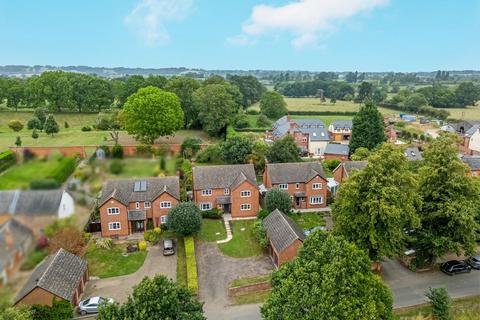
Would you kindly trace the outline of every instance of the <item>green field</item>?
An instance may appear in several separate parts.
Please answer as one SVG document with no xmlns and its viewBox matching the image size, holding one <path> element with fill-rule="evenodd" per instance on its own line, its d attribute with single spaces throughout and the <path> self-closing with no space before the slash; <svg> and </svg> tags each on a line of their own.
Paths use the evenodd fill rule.
<svg viewBox="0 0 480 320">
<path fill-rule="evenodd" d="M 29 188 L 30 182 L 36 180 L 44 179 L 49 176 L 55 169 L 58 165 L 58 159 L 52 159 L 47 161 L 37 160 L 32 160 L 12 167 L 0 175 L 0 190 L 23 189 Z"/>
<path fill-rule="evenodd" d="M 98 114 L 63 113 L 54 115 L 60 129 L 59 133 L 53 136 L 49 136 L 42 132 L 37 131 L 39 135 L 38 139 L 31 138 L 32 130 L 26 129 L 27 121 L 32 118 L 33 112 L 6 112 L 2 111 L 0 114 L 0 150 L 4 150 L 11 146 L 13 146 L 17 136 L 21 136 L 22 146 L 95 146 L 103 144 L 113 144 L 110 135 L 108 131 L 96 131 L 96 130 L 85 132 L 81 131 L 82 126 L 92 126 L 95 122 Z M 156 141 L 162 143 L 182 143 L 185 137 L 197 137 L 207 142 L 213 141 L 207 134 L 199 130 L 180 130 L 173 136 L 162 138 Z M 121 145 L 133 145 L 138 144 L 136 140 L 125 132 L 120 132 L 119 141 Z M 24 128 L 19 132 L 13 132 L 8 126 L 8 122 L 12 120 L 19 120 L 24 124 Z M 69 128 L 64 127 L 65 122 L 69 124 Z"/>
</svg>

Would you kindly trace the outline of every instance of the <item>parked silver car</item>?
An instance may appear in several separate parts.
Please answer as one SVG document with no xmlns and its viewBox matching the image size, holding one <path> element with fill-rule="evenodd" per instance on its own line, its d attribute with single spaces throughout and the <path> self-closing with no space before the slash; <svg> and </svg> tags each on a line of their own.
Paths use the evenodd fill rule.
<svg viewBox="0 0 480 320">
<path fill-rule="evenodd" d="M 114 301 L 112 298 L 108 298 L 100 297 L 96 296 L 98 297 L 92 297 L 88 299 L 80 301 L 79 305 L 78 306 L 78 312 L 82 315 L 84 315 L 92 313 L 98 313 L 100 304 L 105 303 L 114 303 Z"/>
<path fill-rule="evenodd" d="M 473 256 L 469 258 L 466 262 L 473 268 L 479 270 L 480 270 L 480 253 L 479 255 Z"/>
<path fill-rule="evenodd" d="M 172 239 L 167 239 L 163 240 L 163 255 L 165 256 L 169 255 L 173 255 L 175 252 L 174 247 L 174 243 Z"/>
</svg>

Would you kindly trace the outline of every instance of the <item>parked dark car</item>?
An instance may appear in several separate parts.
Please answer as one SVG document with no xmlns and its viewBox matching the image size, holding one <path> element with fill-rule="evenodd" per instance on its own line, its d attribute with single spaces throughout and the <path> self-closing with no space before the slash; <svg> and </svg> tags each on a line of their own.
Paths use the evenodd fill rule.
<svg viewBox="0 0 480 320">
<path fill-rule="evenodd" d="M 166 239 L 164 240 L 163 241 L 163 255 L 165 256 L 169 255 L 173 255 L 175 253 L 173 240 L 171 239 Z"/>
<path fill-rule="evenodd" d="M 480 253 L 479 255 L 473 256 L 469 258 L 466 262 L 473 268 L 479 270 L 480 270 Z"/>
<path fill-rule="evenodd" d="M 449 275 L 453 275 L 463 273 L 468 273 L 471 271 L 471 267 L 466 263 L 462 261 L 455 260 L 451 260 L 446 262 L 442 264 L 441 269 L 443 272 Z"/>
</svg>

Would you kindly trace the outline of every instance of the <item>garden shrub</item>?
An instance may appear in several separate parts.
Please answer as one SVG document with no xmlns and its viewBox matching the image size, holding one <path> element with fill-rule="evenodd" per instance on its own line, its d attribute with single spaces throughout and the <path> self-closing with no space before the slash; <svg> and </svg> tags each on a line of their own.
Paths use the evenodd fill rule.
<svg viewBox="0 0 480 320">
<path fill-rule="evenodd" d="M 239 129 L 246 128 L 249 126 L 249 120 L 246 114 L 240 114 L 236 116 L 234 120 L 234 127 Z"/>
<path fill-rule="evenodd" d="M 147 230 L 149 231 L 144 232 L 144 240 L 149 242 L 154 245 L 158 243 L 160 241 L 161 237 L 160 238 L 160 233 L 158 233 L 152 230 Z"/>
<path fill-rule="evenodd" d="M 73 173 L 76 167 L 76 161 L 74 158 L 68 157 L 63 157 L 58 160 L 58 162 L 57 166 L 53 169 L 51 173 L 47 178 L 51 178 L 56 180 L 58 183 L 62 183 L 66 181 L 69 176 Z"/>
<path fill-rule="evenodd" d="M 72 227 L 76 227 L 76 223 L 75 216 L 71 216 L 66 218 L 58 219 L 54 221 L 45 227 L 44 232 L 43 232 L 46 237 L 50 238 L 52 237 L 61 230 L 67 228 Z"/>
<path fill-rule="evenodd" d="M 108 238 L 101 238 L 96 241 L 96 247 L 100 249 L 110 250 L 113 246 L 113 242 L 112 239 Z"/>
<path fill-rule="evenodd" d="M 187 237 L 184 239 L 185 245 L 186 262 L 187 274 L 187 286 L 190 291 L 195 294 L 198 294 L 198 278 L 195 254 L 194 240 L 193 237 Z"/>
<path fill-rule="evenodd" d="M 254 224 L 253 229 L 253 233 L 254 233 L 257 240 L 262 248 L 265 249 L 268 247 L 269 243 L 266 233 L 266 232 L 263 225 L 262 220 L 257 220 Z"/>
<path fill-rule="evenodd" d="M 24 126 L 22 122 L 19 120 L 12 120 L 8 122 L 8 127 L 15 132 L 18 132 L 22 130 Z"/>
<path fill-rule="evenodd" d="M 181 151 L 180 151 L 182 156 L 188 159 L 192 158 L 200 149 L 202 141 L 201 139 L 190 137 L 188 137 L 182 142 L 181 147 Z"/>
<path fill-rule="evenodd" d="M 256 125 L 261 128 L 269 127 L 270 123 L 267 116 L 262 114 L 258 116 L 256 120 Z"/>
<path fill-rule="evenodd" d="M 92 127 L 88 125 L 84 126 L 81 128 L 81 131 L 86 132 L 92 131 Z"/>
<path fill-rule="evenodd" d="M 260 112 L 258 110 L 252 109 L 248 109 L 247 111 L 246 109 L 246 114 L 253 115 L 258 115 Z"/>
<path fill-rule="evenodd" d="M 257 214 L 257 218 L 261 220 L 262 220 L 270 214 L 270 212 L 264 209 L 260 210 Z"/>
<path fill-rule="evenodd" d="M 138 246 L 139 250 L 144 251 L 146 251 L 147 247 L 147 242 L 145 241 L 139 241 Z"/>
<path fill-rule="evenodd" d="M 112 161 L 109 168 L 111 173 L 116 175 L 120 174 L 123 170 L 123 164 L 121 160 L 116 159 Z"/>
<path fill-rule="evenodd" d="M 74 310 L 70 302 L 65 300 L 54 300 L 51 307 L 46 305 L 40 305 L 36 304 L 31 307 L 31 310 L 33 314 L 33 319 L 52 320 L 65 320 L 74 318 Z"/>
<path fill-rule="evenodd" d="M 290 213 L 291 207 L 291 199 L 289 193 L 283 190 L 277 188 L 273 188 L 268 190 L 265 197 L 265 204 L 264 208 L 269 212 L 271 212 L 277 209 L 286 214 Z"/>
<path fill-rule="evenodd" d="M 154 227 L 153 221 L 152 219 L 148 219 L 147 222 L 146 229 L 148 230 L 152 230 Z"/>
<path fill-rule="evenodd" d="M 154 152 L 154 148 L 150 145 L 140 145 L 136 147 L 136 154 L 140 156 L 148 156 L 153 154 Z"/>
<path fill-rule="evenodd" d="M 197 205 L 191 202 L 185 202 L 177 205 L 171 209 L 168 214 L 167 223 L 168 229 L 175 232 L 179 233 L 185 236 L 196 234 L 201 228 L 202 219 L 201 212 Z"/>
<path fill-rule="evenodd" d="M 159 166 L 161 170 L 165 170 L 166 168 L 166 161 L 164 157 L 160 157 Z"/>
<path fill-rule="evenodd" d="M 30 189 L 35 190 L 42 190 L 55 189 L 60 188 L 61 184 L 59 182 L 52 178 L 45 178 L 47 179 L 42 179 L 32 180 L 30 183 Z"/>
<path fill-rule="evenodd" d="M 330 159 L 332 160 L 324 160 L 323 164 L 325 168 L 326 168 L 331 171 L 332 171 L 339 165 L 341 161 L 334 159 Z"/>
<path fill-rule="evenodd" d="M 162 229 L 159 227 L 155 227 L 154 230 L 155 233 L 160 234 L 162 233 Z"/>
<path fill-rule="evenodd" d="M 27 124 L 27 128 L 30 130 L 37 129 L 42 130 L 43 125 L 39 119 L 35 117 L 35 118 L 28 120 Z"/>
<path fill-rule="evenodd" d="M 14 153 L 10 150 L 7 150 L 0 153 L 0 172 L 2 172 L 10 167 L 16 163 L 16 158 Z"/>
<path fill-rule="evenodd" d="M 118 159 L 122 159 L 124 155 L 123 147 L 121 145 L 117 144 L 115 144 L 112 148 L 112 158 Z"/>
<path fill-rule="evenodd" d="M 223 211 L 220 209 L 216 208 L 212 208 L 212 209 L 204 211 L 201 211 L 202 218 L 215 219 L 221 219 L 223 216 Z"/>
<path fill-rule="evenodd" d="M 427 298 L 430 300 L 432 307 L 432 313 L 435 320 L 451 320 L 452 318 L 450 315 L 451 304 L 451 300 L 446 289 L 444 288 L 430 288 L 426 293 Z"/>
<path fill-rule="evenodd" d="M 110 147 L 105 145 L 101 145 L 100 148 L 101 149 L 105 152 L 105 157 L 110 157 L 111 154 Z"/>
<path fill-rule="evenodd" d="M 35 154 L 30 150 L 32 149 L 26 148 L 23 151 L 23 157 L 24 161 L 28 161 L 33 159 L 35 158 Z"/>
<path fill-rule="evenodd" d="M 73 254 L 81 256 L 85 253 L 85 246 L 86 242 L 82 232 L 79 231 L 77 227 L 69 226 L 61 229 L 50 238 L 48 247 L 51 254 L 57 252 L 61 248 Z"/>
<path fill-rule="evenodd" d="M 64 128 L 68 129 L 69 127 L 69 125 L 67 121 L 65 121 L 64 124 Z"/>
<path fill-rule="evenodd" d="M 204 149 L 199 152 L 196 157 L 196 161 L 200 163 L 204 163 L 217 162 L 221 159 L 222 155 L 222 150 L 219 144 L 211 144 Z"/>
<path fill-rule="evenodd" d="M 35 128 L 32 132 L 32 135 L 31 135 L 33 139 L 38 139 L 39 136 Z"/>
</svg>

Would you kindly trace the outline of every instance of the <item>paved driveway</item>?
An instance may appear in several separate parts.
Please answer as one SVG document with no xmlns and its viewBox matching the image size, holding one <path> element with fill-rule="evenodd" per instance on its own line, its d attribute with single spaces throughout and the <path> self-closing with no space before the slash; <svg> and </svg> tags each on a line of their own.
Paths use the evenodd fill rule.
<svg viewBox="0 0 480 320">
<path fill-rule="evenodd" d="M 149 247 L 145 261 L 142 267 L 133 274 L 123 276 L 94 280 L 90 280 L 82 297 L 100 296 L 111 297 L 118 302 L 123 302 L 127 300 L 128 295 L 132 293 L 133 287 L 141 281 L 145 276 L 152 277 L 158 274 L 162 274 L 173 280 L 176 280 L 176 272 L 177 256 L 175 255 L 165 257 L 162 253 L 161 245 L 159 245 Z"/>
<path fill-rule="evenodd" d="M 234 279 L 239 278 L 270 273 L 273 269 L 273 264 L 268 256 L 264 256 L 238 259 L 224 256 L 219 250 L 216 243 L 196 242 L 196 253 L 199 281 L 199 295 L 201 300 L 205 302 L 204 310 L 209 320 L 252 319 L 260 319 L 259 314 L 259 305 L 229 306 L 230 302 L 228 296 L 228 284 Z"/>
<path fill-rule="evenodd" d="M 397 260 L 389 260 L 382 263 L 382 274 L 385 281 L 391 289 L 394 297 L 394 307 L 396 308 L 420 304 L 426 302 L 425 291 L 431 287 L 445 287 L 452 298 L 459 298 L 474 295 L 480 295 L 480 271 L 473 269 L 471 273 L 453 276 L 449 276 L 439 271 L 422 273 L 415 273 L 402 266 Z"/>
</svg>

